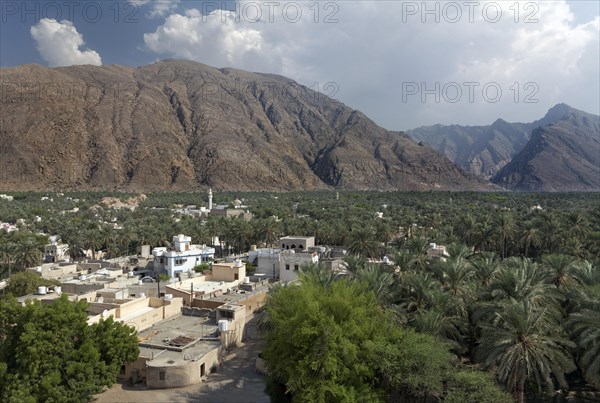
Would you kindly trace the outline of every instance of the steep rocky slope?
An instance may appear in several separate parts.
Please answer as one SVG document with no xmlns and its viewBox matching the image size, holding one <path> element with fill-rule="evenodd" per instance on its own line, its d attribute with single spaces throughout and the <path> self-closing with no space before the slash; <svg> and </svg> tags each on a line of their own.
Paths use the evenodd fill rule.
<svg viewBox="0 0 600 403">
<path fill-rule="evenodd" d="M 555 123 L 534 130 L 530 140 L 521 152 L 493 178 L 493 182 L 509 189 L 529 191 L 600 191 L 600 117 L 572 109 L 567 115 Z"/>
<path fill-rule="evenodd" d="M 536 129 L 559 121 L 567 117 L 572 113 L 585 113 L 574 109 L 564 104 L 558 104 L 549 110 L 543 118 L 531 123 L 512 123 L 499 119 L 489 126 L 467 126 L 453 125 L 447 126 L 439 125 L 416 128 L 407 132 L 415 139 L 431 146 L 435 149 L 443 153 L 452 161 L 470 173 L 488 179 L 493 176 L 508 163 L 524 148 L 531 136 L 531 132 Z"/>
<path fill-rule="evenodd" d="M 428 147 L 418 145 L 407 135 L 384 130 L 360 112 L 283 77 L 228 69 L 218 69 L 188 61 L 164 61 L 137 68 L 118 66 L 75 66 L 51 69 L 34 64 L 0 70 L 2 89 L 2 112 L 0 130 L 0 188 L 16 190 L 67 189 L 117 189 L 137 191 L 192 190 L 209 187 L 225 190 L 286 190 L 330 188 L 359 189 L 468 189 L 481 190 L 490 189 L 490 184 L 471 178 L 442 155 Z"/>
</svg>

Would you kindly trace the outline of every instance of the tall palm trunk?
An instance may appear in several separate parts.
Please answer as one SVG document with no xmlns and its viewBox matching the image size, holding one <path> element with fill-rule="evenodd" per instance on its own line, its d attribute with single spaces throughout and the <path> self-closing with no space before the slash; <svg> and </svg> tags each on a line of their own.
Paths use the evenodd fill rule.
<svg viewBox="0 0 600 403">
<path fill-rule="evenodd" d="M 524 379 L 522 378 L 518 381 L 516 394 L 517 402 L 518 403 L 525 403 L 524 383 Z"/>
</svg>

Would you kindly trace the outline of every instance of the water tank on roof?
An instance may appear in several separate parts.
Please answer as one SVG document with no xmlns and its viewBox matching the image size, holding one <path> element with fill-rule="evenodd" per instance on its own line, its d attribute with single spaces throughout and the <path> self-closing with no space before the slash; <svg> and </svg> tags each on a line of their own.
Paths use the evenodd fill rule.
<svg viewBox="0 0 600 403">
<path fill-rule="evenodd" d="M 245 277 L 244 280 L 244 284 L 246 284 L 250 283 L 250 277 Z"/>
<path fill-rule="evenodd" d="M 99 303 L 103 303 L 104 302 L 104 298 L 101 296 L 97 298 L 97 302 Z"/>
<path fill-rule="evenodd" d="M 383 263 L 385 264 L 389 264 L 389 258 L 386 256 L 384 256 L 383 259 Z"/>
<path fill-rule="evenodd" d="M 139 298 L 145 298 L 146 296 L 144 292 L 143 292 L 139 294 Z"/>
<path fill-rule="evenodd" d="M 250 251 L 256 251 L 257 249 L 257 245 L 251 245 L 250 247 Z"/>
<path fill-rule="evenodd" d="M 436 243 L 430 243 L 429 245 L 431 249 L 435 249 L 436 247 Z"/>
<path fill-rule="evenodd" d="M 59 296 L 62 292 L 62 287 L 60 286 L 55 286 L 54 289 L 55 293 L 59 294 Z"/>
<path fill-rule="evenodd" d="M 165 294 L 164 296 L 164 300 L 167 301 L 171 301 L 173 298 L 173 294 Z"/>
<path fill-rule="evenodd" d="M 87 276 L 83 274 L 79 275 L 78 279 L 82 281 L 83 281 L 87 279 Z"/>
<path fill-rule="evenodd" d="M 42 268 L 40 267 L 36 267 L 36 272 L 41 273 L 42 272 Z"/>
<path fill-rule="evenodd" d="M 218 323 L 218 328 L 220 332 L 224 332 L 228 331 L 228 327 L 229 323 L 228 320 L 219 320 Z"/>
<path fill-rule="evenodd" d="M 46 295 L 47 291 L 47 290 L 46 286 L 39 286 L 38 289 L 38 294 L 41 295 Z"/>
<path fill-rule="evenodd" d="M 242 261 L 240 259 L 236 259 L 235 262 L 235 267 L 241 267 L 242 265 Z"/>
</svg>

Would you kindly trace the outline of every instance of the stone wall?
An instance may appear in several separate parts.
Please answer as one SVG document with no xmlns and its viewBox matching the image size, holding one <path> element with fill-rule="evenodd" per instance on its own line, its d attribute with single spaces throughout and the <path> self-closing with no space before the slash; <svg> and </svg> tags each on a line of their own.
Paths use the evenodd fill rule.
<svg viewBox="0 0 600 403">
<path fill-rule="evenodd" d="M 219 363 L 219 348 L 215 348 L 200 359 L 196 361 L 184 361 L 181 365 L 165 366 L 154 366 L 150 365 L 146 367 L 146 383 L 148 387 L 158 389 L 182 387 L 199 383 L 202 379 L 201 372 L 204 363 L 204 378 L 208 375 L 213 367 L 218 367 Z"/>
</svg>

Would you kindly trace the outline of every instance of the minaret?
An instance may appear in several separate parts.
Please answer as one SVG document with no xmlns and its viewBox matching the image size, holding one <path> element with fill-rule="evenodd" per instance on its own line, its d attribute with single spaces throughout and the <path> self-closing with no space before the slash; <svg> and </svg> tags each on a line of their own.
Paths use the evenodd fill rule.
<svg viewBox="0 0 600 403">
<path fill-rule="evenodd" d="M 212 200 L 213 198 L 212 189 L 209 189 L 208 198 L 208 210 L 212 210 Z"/>
</svg>

